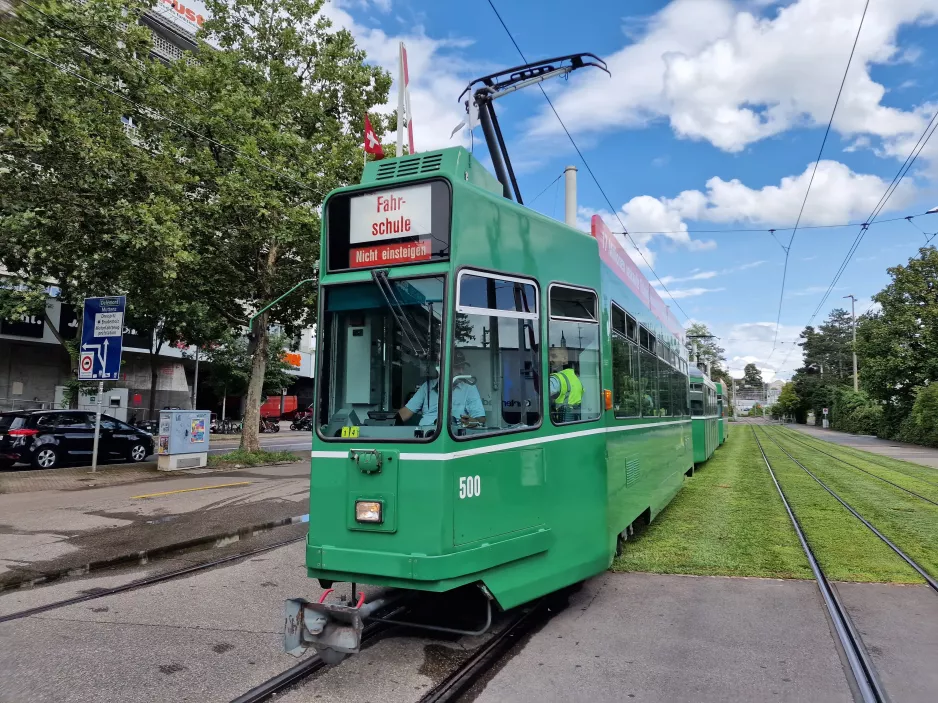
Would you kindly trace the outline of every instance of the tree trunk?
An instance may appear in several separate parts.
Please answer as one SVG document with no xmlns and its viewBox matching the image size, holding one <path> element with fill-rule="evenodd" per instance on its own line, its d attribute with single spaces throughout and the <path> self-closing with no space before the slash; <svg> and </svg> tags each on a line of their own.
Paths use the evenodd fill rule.
<svg viewBox="0 0 938 703">
<path fill-rule="evenodd" d="M 251 376 L 248 385 L 240 448 L 245 451 L 260 451 L 259 435 L 260 409 L 268 353 L 269 337 L 267 326 L 267 312 L 255 319 L 252 329 L 253 335 L 249 347 L 252 358 Z"/>
<path fill-rule="evenodd" d="M 150 382 L 148 412 L 148 420 L 152 420 L 156 419 L 156 393 L 158 377 L 159 363 L 159 359 L 158 355 L 164 341 L 159 338 L 159 334 L 156 328 L 152 334 L 150 348 L 149 360 L 150 370 Z"/>
</svg>

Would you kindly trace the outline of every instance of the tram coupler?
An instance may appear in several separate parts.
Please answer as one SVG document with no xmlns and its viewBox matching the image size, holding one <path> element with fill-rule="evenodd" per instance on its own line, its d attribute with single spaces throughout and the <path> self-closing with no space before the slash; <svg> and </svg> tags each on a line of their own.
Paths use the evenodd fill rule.
<svg viewBox="0 0 938 703">
<path fill-rule="evenodd" d="M 299 657 L 311 646 L 327 664 L 337 664 L 350 654 L 359 653 L 365 620 L 377 610 L 389 604 L 394 598 L 383 597 L 366 604 L 364 593 L 358 593 L 358 601 L 354 606 L 336 601 L 325 601 L 333 589 L 327 589 L 317 602 L 313 603 L 301 598 L 289 599 L 285 602 L 284 648 L 287 653 Z"/>
</svg>

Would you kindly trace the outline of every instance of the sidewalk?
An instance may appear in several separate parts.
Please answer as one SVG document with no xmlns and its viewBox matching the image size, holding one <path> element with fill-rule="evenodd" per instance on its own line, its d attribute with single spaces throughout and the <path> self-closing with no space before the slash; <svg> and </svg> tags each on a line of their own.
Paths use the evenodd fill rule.
<svg viewBox="0 0 938 703">
<path fill-rule="evenodd" d="M 857 435 L 811 426 L 788 423 L 787 427 L 819 439 L 892 458 L 911 462 L 938 469 L 938 449 L 883 439 L 867 435 Z"/>
<path fill-rule="evenodd" d="M 91 565 L 122 559 L 141 559 L 141 553 L 165 552 L 176 546 L 202 541 L 213 542 L 242 532 L 278 524 L 289 524 L 292 518 L 303 516 L 308 510 L 309 460 L 301 460 L 296 463 L 193 474 L 196 469 L 185 475 L 173 474 L 158 482 L 146 480 L 148 470 L 139 466 L 107 468 L 114 483 L 92 490 L 75 490 L 88 475 L 86 469 L 59 469 L 57 477 L 39 477 L 38 481 L 58 481 L 64 488 L 0 495 L 0 589 L 35 579 L 54 578 L 70 570 L 84 571 Z"/>
</svg>

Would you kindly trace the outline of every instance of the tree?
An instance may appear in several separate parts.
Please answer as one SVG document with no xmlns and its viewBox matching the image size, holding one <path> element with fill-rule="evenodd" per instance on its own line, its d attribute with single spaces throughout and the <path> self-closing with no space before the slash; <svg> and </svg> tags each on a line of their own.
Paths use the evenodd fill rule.
<svg viewBox="0 0 938 703">
<path fill-rule="evenodd" d="M 906 266 L 897 266 L 887 269 L 893 281 L 872 298 L 882 307 L 881 311 L 861 318 L 857 331 L 857 351 L 862 370 L 860 378 L 863 387 L 872 398 L 885 404 L 887 417 L 893 433 L 901 420 L 912 412 L 917 390 L 938 379 L 938 288 L 938 250 L 931 246 L 920 248 L 918 257 L 911 258 Z"/>
<path fill-rule="evenodd" d="M 228 395 L 243 395 L 247 390 L 251 378 L 252 360 L 248 340 L 242 335 L 230 332 L 218 343 L 201 351 L 210 366 L 207 382 L 215 393 L 224 398 Z M 282 389 L 291 385 L 294 381 L 294 377 L 288 373 L 289 364 L 285 361 L 283 351 L 285 339 L 281 335 L 271 335 L 265 367 L 265 373 L 262 391 L 264 395 L 279 395 Z"/>
<path fill-rule="evenodd" d="M 716 336 L 710 337 L 711 333 L 706 324 L 697 322 L 689 326 L 686 331 L 688 350 L 693 352 L 695 343 L 699 360 L 704 361 L 711 367 L 712 371 L 721 371 L 726 360 L 724 348 L 719 345 Z"/>
<path fill-rule="evenodd" d="M 756 388 L 762 388 L 764 384 L 761 372 L 754 363 L 748 363 L 744 368 L 744 375 L 741 382 L 743 387 Z"/>
<path fill-rule="evenodd" d="M 186 215 L 194 232 L 191 243 L 201 261 L 208 264 L 194 291 L 236 329 L 247 326 L 248 317 L 311 275 L 319 255 L 319 208 L 325 194 L 335 187 L 357 181 L 362 170 L 361 129 L 363 114 L 386 101 L 391 79 L 382 69 L 368 64 L 348 31 L 334 31 L 329 20 L 319 13 L 324 0 L 244 0 L 234 4 L 211 0 L 206 3 L 211 18 L 202 27 L 199 61 L 181 61 L 162 70 L 160 79 L 174 88 L 164 96 L 163 105 L 188 127 L 164 135 L 164 148 L 178 155 L 185 168 Z M 269 325 L 278 325 L 289 337 L 298 328 L 312 323 L 315 313 L 313 287 L 306 286 L 257 317 L 249 331 L 252 366 L 248 385 L 242 449 L 257 451 L 259 408 L 271 343 Z M 379 138 L 386 124 L 379 115 L 368 113 Z M 193 108 L 192 100 L 211 109 Z M 222 49 L 213 51 L 205 41 Z"/>
<path fill-rule="evenodd" d="M 164 343 L 201 342 L 217 334 L 217 326 L 192 293 L 191 279 L 203 276 L 185 213 L 187 173 L 176 152 L 164 146 L 162 137 L 168 125 L 146 110 L 134 120 L 132 104 L 160 107 L 165 88 L 153 79 L 156 68 L 149 59 L 150 31 L 127 19 L 139 16 L 150 4 L 133 0 L 95 0 L 81 4 L 38 1 L 18 6 L 14 17 L 0 26 L 4 38 L 27 47 L 32 54 L 4 44 L 4 66 L 0 87 L 0 264 L 24 283 L 0 302 L 5 312 L 44 307 L 46 284 L 54 282 L 62 300 L 78 307 L 85 296 L 124 294 L 128 297 L 127 325 L 152 338 L 150 411 L 154 411 L 158 353 Z M 71 355 L 71 372 L 77 368 L 77 355 L 46 314 L 46 323 Z"/>
<path fill-rule="evenodd" d="M 783 386 L 777 401 L 773 406 L 773 416 L 781 417 L 794 415 L 799 407 L 801 402 L 795 390 L 794 382 L 788 382 Z"/>
</svg>

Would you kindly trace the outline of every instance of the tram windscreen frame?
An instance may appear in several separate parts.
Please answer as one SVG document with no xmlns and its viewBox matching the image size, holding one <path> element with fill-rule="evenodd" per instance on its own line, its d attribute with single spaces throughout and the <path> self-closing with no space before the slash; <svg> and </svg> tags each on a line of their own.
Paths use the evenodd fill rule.
<svg viewBox="0 0 938 703">
<path fill-rule="evenodd" d="M 439 382 L 446 314 L 446 275 L 388 279 L 391 295 L 386 296 L 375 280 L 323 286 L 317 376 L 317 432 L 322 439 L 329 441 L 405 442 L 410 441 L 428 442 L 439 436 L 442 410 Z M 412 410 L 412 417 L 405 422 L 398 413 L 404 406 Z"/>
<path fill-rule="evenodd" d="M 408 182 L 338 193 L 329 198 L 325 206 L 327 271 L 334 272 L 445 261 L 450 257 L 452 218 L 452 188 L 446 179 L 437 178 L 428 180 Z M 396 231 L 388 232 L 399 220 L 413 225 L 416 233 L 409 236 Z M 356 227 L 352 232 L 354 218 Z"/>
</svg>

